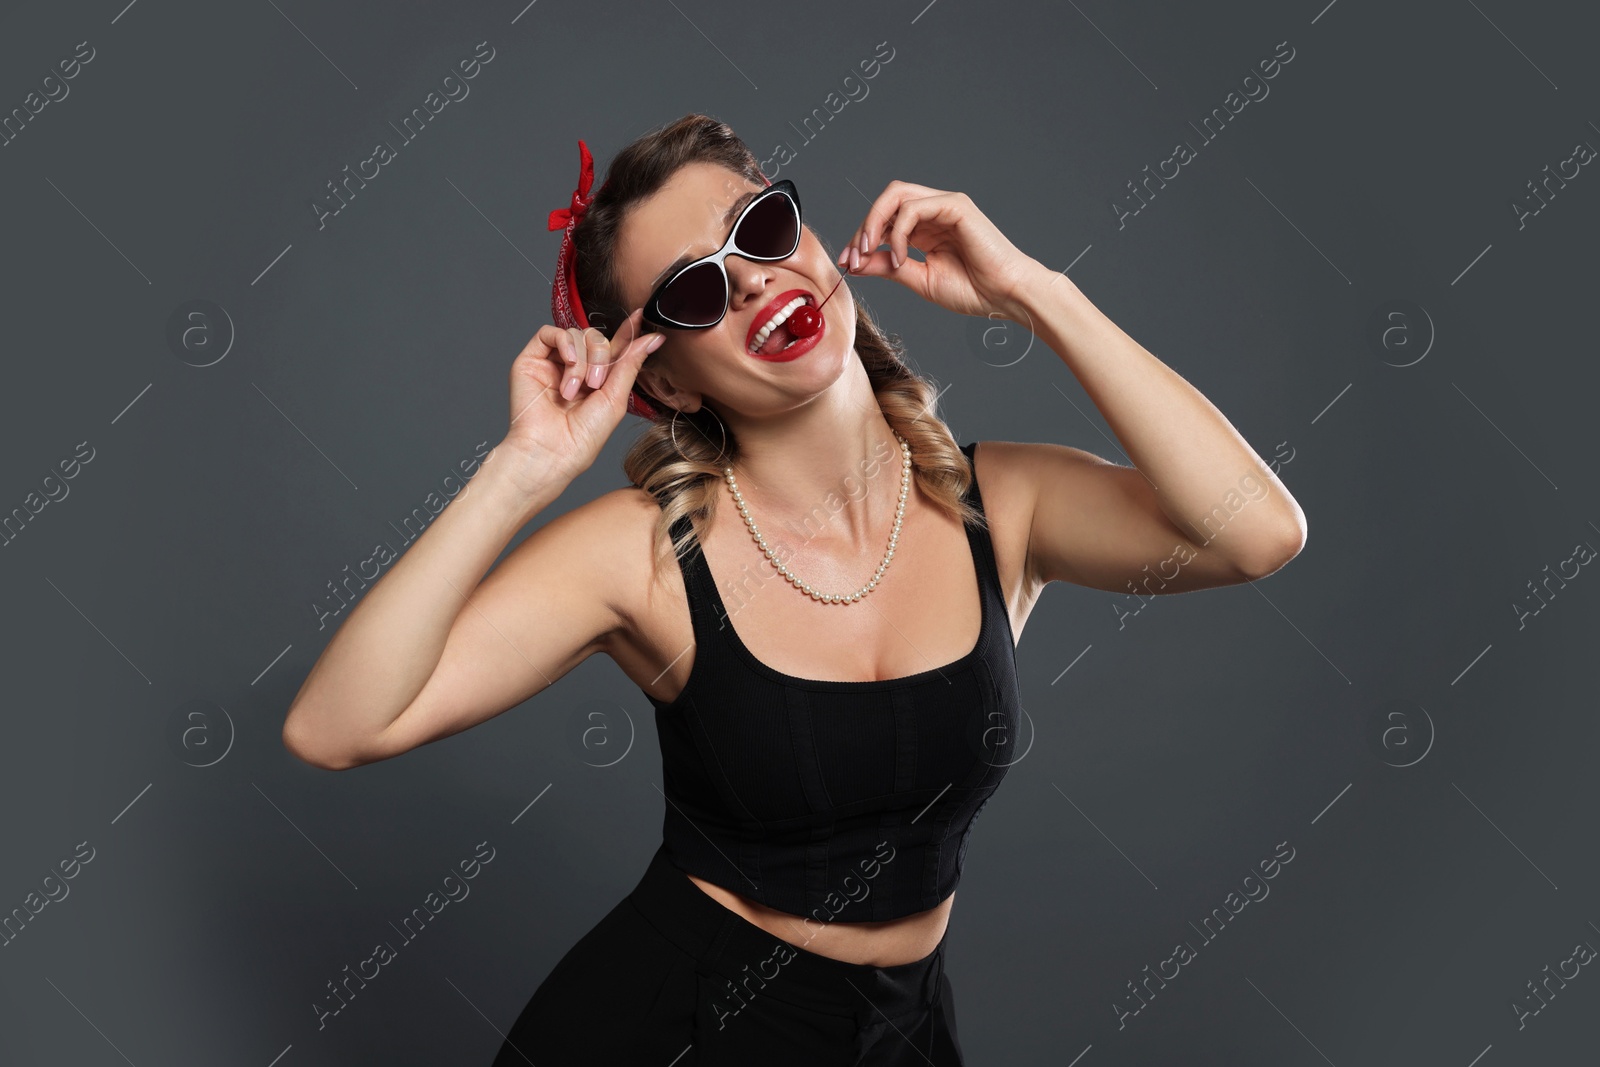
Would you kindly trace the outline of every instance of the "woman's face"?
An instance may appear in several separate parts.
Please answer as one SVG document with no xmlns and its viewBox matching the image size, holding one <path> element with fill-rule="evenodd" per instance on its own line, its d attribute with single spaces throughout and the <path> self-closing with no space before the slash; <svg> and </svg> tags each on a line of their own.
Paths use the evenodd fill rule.
<svg viewBox="0 0 1600 1067">
<path fill-rule="evenodd" d="M 803 225 L 799 247 L 791 257 L 775 263 L 754 262 L 734 253 L 724 260 L 731 292 L 727 314 L 714 328 L 691 330 L 659 327 L 668 339 L 641 367 L 637 382 L 651 395 L 684 412 L 693 412 L 709 397 L 717 410 L 757 415 L 781 412 L 806 402 L 838 380 L 854 350 L 855 310 L 845 283 L 821 309 L 823 324 L 815 346 L 789 360 L 764 359 L 750 353 L 749 338 L 794 297 L 778 298 L 798 289 L 812 306 L 821 305 L 841 273 L 812 231 Z M 628 308 L 636 309 L 646 301 L 670 266 L 714 253 L 730 235 L 733 214 L 764 188 L 717 164 L 696 163 L 683 166 L 657 193 L 635 205 L 623 223 L 617 246 L 618 270 Z"/>
</svg>

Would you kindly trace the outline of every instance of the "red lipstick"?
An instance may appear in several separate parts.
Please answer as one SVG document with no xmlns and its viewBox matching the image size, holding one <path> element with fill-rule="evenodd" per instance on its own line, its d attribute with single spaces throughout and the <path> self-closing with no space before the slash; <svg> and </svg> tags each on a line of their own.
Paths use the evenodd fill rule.
<svg viewBox="0 0 1600 1067">
<path fill-rule="evenodd" d="M 753 322 L 747 335 L 746 350 L 755 357 L 774 362 L 788 361 L 809 351 L 820 339 L 825 330 L 825 319 L 820 310 L 834 294 L 844 279 L 843 273 L 819 306 L 806 290 L 796 289 L 781 294 L 764 307 Z M 813 302 L 800 304 L 782 324 L 785 329 L 795 340 L 777 352 L 769 354 L 749 351 L 761 326 L 771 319 L 778 309 L 788 304 L 797 296 Z"/>
</svg>

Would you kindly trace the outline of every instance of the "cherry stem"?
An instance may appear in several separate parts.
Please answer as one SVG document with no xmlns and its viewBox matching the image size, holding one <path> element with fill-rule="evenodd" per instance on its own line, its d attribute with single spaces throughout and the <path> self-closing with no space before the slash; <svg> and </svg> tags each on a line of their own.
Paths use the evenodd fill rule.
<svg viewBox="0 0 1600 1067">
<path fill-rule="evenodd" d="M 839 285 L 844 279 L 844 275 L 841 271 L 840 277 L 833 288 L 828 295 L 818 306 L 819 310 L 831 297 L 837 289 Z"/>
</svg>

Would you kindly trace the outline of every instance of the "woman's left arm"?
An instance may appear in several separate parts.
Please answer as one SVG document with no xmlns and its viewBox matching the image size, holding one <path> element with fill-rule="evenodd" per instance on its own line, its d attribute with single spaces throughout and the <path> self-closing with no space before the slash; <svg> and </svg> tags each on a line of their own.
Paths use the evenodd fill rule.
<svg viewBox="0 0 1600 1067">
<path fill-rule="evenodd" d="M 966 194 L 895 181 L 879 196 L 839 260 L 856 275 L 889 277 L 943 307 L 965 314 L 1003 317 L 1029 327 L 1072 370 L 1135 464 L 1127 468 L 1065 445 L 997 443 L 1006 477 L 1021 482 L 1032 501 L 1025 581 L 1032 588 L 1058 579 L 1121 592 L 1135 579 L 1151 592 L 1177 592 L 1245 581 L 1273 573 L 1299 552 L 1308 534 L 1304 512 L 1270 468 L 1207 398 L 1113 323 L 1063 273 L 1053 272 L 1014 247 Z M 922 262 L 907 257 L 909 246 L 923 251 Z"/>
<path fill-rule="evenodd" d="M 1145 578 L 1160 559 L 1168 559 L 1170 592 L 1261 578 L 1282 567 L 1303 548 L 1308 529 L 1303 510 L 1269 466 L 1205 396 L 1112 322 L 1064 275 L 1040 267 L 1017 286 L 1001 313 L 1028 327 L 1068 366 L 1102 414 L 1134 465 L 1130 470 L 1084 452 L 1058 445 L 1028 446 L 1034 503 L 1028 558 L 1035 583 L 1065 580 L 1121 591 L 1129 579 Z"/>
</svg>

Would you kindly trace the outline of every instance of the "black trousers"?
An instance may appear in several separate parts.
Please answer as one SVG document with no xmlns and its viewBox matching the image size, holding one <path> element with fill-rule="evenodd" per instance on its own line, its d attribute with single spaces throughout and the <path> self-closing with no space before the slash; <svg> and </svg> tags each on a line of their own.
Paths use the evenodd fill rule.
<svg viewBox="0 0 1600 1067">
<path fill-rule="evenodd" d="M 952 988 L 944 970 L 944 940 L 924 959 L 890 967 L 851 964 L 811 952 L 764 931 L 709 897 L 668 861 L 663 848 L 656 853 L 636 888 L 574 945 L 545 978 L 511 1028 L 492 1067 L 574 1067 L 580 1065 L 671 1067 L 802 1065 L 809 1067 L 960 1067 L 964 1063 L 957 1037 Z"/>
</svg>

